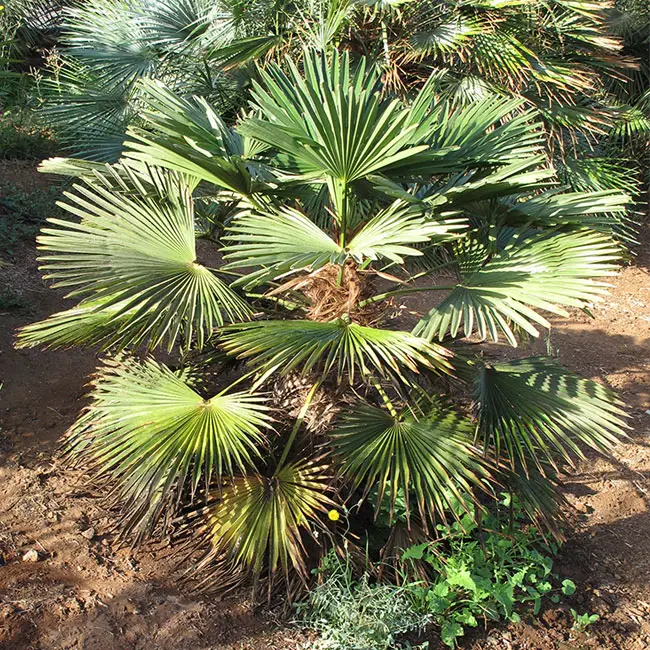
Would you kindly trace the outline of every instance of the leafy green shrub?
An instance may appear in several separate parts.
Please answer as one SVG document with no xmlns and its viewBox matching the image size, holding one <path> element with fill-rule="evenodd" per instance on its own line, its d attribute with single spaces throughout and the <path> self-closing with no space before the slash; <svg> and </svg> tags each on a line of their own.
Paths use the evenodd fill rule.
<svg viewBox="0 0 650 650">
<path fill-rule="evenodd" d="M 466 515 L 449 525 L 437 525 L 438 540 L 409 547 L 401 556 L 401 562 L 423 565 L 431 580 L 425 584 L 410 584 L 407 590 L 415 610 L 424 614 L 429 614 L 440 627 L 443 642 L 451 647 L 455 646 L 457 638 L 463 635 L 467 627 L 477 627 L 482 620 L 519 622 L 522 608 L 534 615 L 539 612 L 544 598 L 562 593 L 569 595 L 565 586 L 573 583 L 566 579 L 561 588 L 554 586 L 558 579 L 552 573 L 553 558 L 558 552 L 558 543 L 543 536 L 518 507 L 509 516 L 502 513 L 488 514 L 478 521 Z"/>
</svg>

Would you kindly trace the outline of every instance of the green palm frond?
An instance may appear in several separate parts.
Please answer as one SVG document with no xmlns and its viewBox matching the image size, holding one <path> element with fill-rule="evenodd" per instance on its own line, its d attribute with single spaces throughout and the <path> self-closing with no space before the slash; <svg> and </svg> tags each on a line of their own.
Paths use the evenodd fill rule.
<svg viewBox="0 0 650 650">
<path fill-rule="evenodd" d="M 242 138 L 227 126 L 208 102 L 202 98 L 183 99 L 175 94 L 162 83 L 153 81 L 141 81 L 140 86 L 145 109 L 142 114 L 147 128 L 146 132 L 131 130 L 129 136 L 125 157 L 183 173 L 191 177 L 206 181 L 245 196 L 253 192 L 253 178 L 244 163 L 245 144 Z"/>
<path fill-rule="evenodd" d="M 289 73 L 274 65 L 260 72 L 264 86 L 254 83 L 253 102 L 264 118 L 250 118 L 240 126 L 240 132 L 263 142 L 285 154 L 290 168 L 308 177 L 347 184 L 424 151 L 427 147 L 410 144 L 417 125 L 410 123 L 410 113 L 396 100 L 382 100 L 375 87 L 376 72 L 366 72 L 365 59 L 352 73 L 347 52 L 341 55 L 335 50 L 329 61 L 326 53 L 304 52 L 305 74 L 304 78 L 293 61 L 288 62 Z"/>
<path fill-rule="evenodd" d="M 147 340 L 152 348 L 166 340 L 170 349 L 181 336 L 188 346 L 195 336 L 200 347 L 215 326 L 222 325 L 226 320 L 245 320 L 251 312 L 245 301 L 209 269 L 196 261 L 192 199 L 188 190 L 177 178 L 152 172 L 149 180 L 160 188 L 157 197 L 143 189 L 135 174 L 130 172 L 131 182 L 143 192 L 139 195 L 113 192 L 94 181 L 76 187 L 77 195 L 65 194 L 71 202 L 60 205 L 83 220 L 79 223 L 54 219 L 48 220 L 53 227 L 44 228 L 38 240 L 41 266 L 47 278 L 54 280 L 54 286 L 74 288 L 69 295 L 91 300 L 98 310 L 109 309 L 119 304 L 121 309 L 112 311 L 111 319 L 121 345 L 129 345 L 132 339 Z M 42 327 L 37 323 L 28 329 L 32 342 Z M 127 313 L 129 324 L 122 330 L 122 316 Z M 114 182 L 119 183 L 119 175 L 115 172 Z M 49 328 L 46 320 L 43 331 Z"/>
<path fill-rule="evenodd" d="M 227 228 L 228 234 L 223 239 L 229 243 L 224 249 L 224 259 L 229 261 L 227 268 L 237 269 L 257 266 L 262 267 L 248 274 L 235 282 L 249 288 L 285 273 L 305 269 L 313 271 L 329 263 L 340 263 L 345 260 L 346 254 L 342 247 L 303 213 L 286 205 L 273 212 L 262 212 L 247 210 L 239 212 Z"/>
<path fill-rule="evenodd" d="M 433 520 L 437 514 L 444 518 L 451 505 L 450 499 L 472 492 L 487 475 L 487 466 L 480 451 L 472 444 L 472 426 L 470 421 L 451 411 L 434 410 L 416 418 L 410 411 L 394 416 L 381 408 L 361 404 L 344 413 L 332 434 L 333 445 L 344 475 L 357 487 L 364 485 L 366 494 L 374 487 L 378 488 L 378 508 L 385 493 L 389 493 L 391 509 L 399 492 L 403 494 L 409 510 L 409 494 L 413 494 L 420 514 L 425 522 L 428 516 Z"/>
<path fill-rule="evenodd" d="M 449 171 L 458 171 L 459 164 L 484 165 L 488 164 L 505 165 L 532 159 L 543 152 L 543 134 L 531 111 L 521 111 L 523 103 L 521 100 L 492 95 L 461 108 L 443 104 L 435 110 L 431 119 L 430 133 L 424 137 L 433 149 L 446 149 L 450 151 L 442 160 L 450 165 L 455 162 L 455 166 Z"/>
<path fill-rule="evenodd" d="M 122 310 L 123 305 L 118 304 L 107 307 L 100 301 L 88 301 L 74 308 L 53 314 L 43 321 L 22 327 L 18 332 L 16 347 L 21 348 L 41 346 L 48 348 L 66 348 L 77 345 L 91 346 L 98 345 L 104 350 L 118 343 L 120 339 L 129 328 L 130 313 Z M 129 331 L 129 344 L 135 348 L 145 340 L 136 337 L 132 339 Z"/>
<path fill-rule="evenodd" d="M 415 245 L 425 242 L 440 244 L 458 237 L 458 231 L 467 226 L 463 219 L 449 219 L 438 221 L 425 215 L 425 206 L 396 201 L 364 224 L 345 248 L 336 242 L 324 231 L 311 221 L 308 216 L 297 210 L 284 206 L 274 212 L 241 211 L 232 221 L 227 229 L 229 233 L 223 240 L 230 242 L 224 249 L 228 269 L 249 268 L 254 265 L 262 267 L 235 282 L 248 288 L 280 275 L 295 271 L 314 271 L 327 264 L 343 264 L 348 257 L 361 264 L 368 260 L 384 259 L 402 263 L 404 256 L 419 256 L 423 254 Z"/>
<path fill-rule="evenodd" d="M 650 136 L 650 112 L 647 112 L 636 106 L 629 106 L 620 111 L 616 118 L 612 132 L 612 136 L 627 141 L 632 140 L 641 136 L 646 138 Z"/>
<path fill-rule="evenodd" d="M 240 38 L 225 44 L 217 44 L 210 52 L 207 57 L 207 60 L 216 62 L 225 68 L 242 66 L 247 63 L 260 59 L 275 47 L 282 44 L 282 38 L 274 33 L 269 35 L 253 36 Z"/>
<path fill-rule="evenodd" d="M 108 162 L 114 162 L 118 160 L 122 151 L 127 126 L 136 118 L 138 108 L 135 88 L 129 80 L 122 79 L 113 84 L 104 83 L 93 68 L 71 57 L 65 57 L 54 75 L 45 77 L 41 86 L 44 98 L 44 105 L 41 110 L 44 120 L 55 129 L 65 149 L 73 152 L 77 157 Z"/>
<path fill-rule="evenodd" d="M 615 275 L 620 252 L 618 247 L 608 236 L 592 231 L 580 231 L 572 233 L 543 234 L 527 238 L 515 236 L 503 250 L 494 254 L 477 241 L 468 241 L 457 250 L 460 281 L 446 298 L 423 318 L 413 330 L 416 335 L 431 339 L 437 336 L 442 339 L 449 333 L 453 338 L 462 330 L 465 337 L 477 332 L 483 340 L 489 335 L 496 342 L 501 331 L 513 347 L 518 345 L 512 326 L 517 325 L 534 337 L 540 335 L 535 325 L 549 328 L 550 324 L 538 311 L 542 310 L 559 315 L 569 315 L 561 306 L 585 307 L 590 302 L 601 300 L 608 286 L 596 278 Z"/>
<path fill-rule="evenodd" d="M 474 397 L 478 422 L 478 434 L 485 447 L 494 450 L 497 456 L 505 457 L 514 467 L 518 464 L 525 468 L 531 463 L 543 472 L 545 464 L 554 467 L 557 459 L 561 462 L 571 462 L 573 457 L 582 458 L 581 444 L 603 452 L 618 442 L 628 428 L 623 405 L 611 390 L 591 380 L 583 379 L 568 371 L 553 359 L 540 357 L 481 365 L 474 381 Z"/>
<path fill-rule="evenodd" d="M 459 237 L 458 231 L 463 230 L 468 224 L 462 219 L 449 219 L 438 221 L 424 213 L 422 206 L 411 203 L 405 203 L 398 200 L 369 220 L 352 239 L 347 248 L 350 254 L 357 262 L 362 263 L 367 259 L 373 260 L 386 259 L 400 264 L 404 262 L 403 256 L 419 256 L 423 253 L 415 246 L 424 243 L 439 245 Z"/>
<path fill-rule="evenodd" d="M 275 372 L 286 374 L 297 369 L 305 373 L 316 371 L 326 375 L 336 367 L 339 379 L 346 375 L 353 381 L 357 372 L 367 379 L 374 374 L 406 380 L 402 371 L 406 369 L 416 373 L 423 369 L 445 371 L 449 369 L 449 352 L 440 346 L 428 342 L 424 339 L 401 331 L 383 330 L 350 322 L 349 318 L 343 317 L 331 322 L 298 321 L 265 321 L 227 326 L 221 330 L 221 346 L 230 354 L 240 359 L 245 359 L 263 371 L 265 377 Z"/>
<path fill-rule="evenodd" d="M 67 149 L 82 157 L 111 162 L 117 161 L 121 153 L 127 127 L 132 123 L 139 123 L 138 112 L 142 104 L 138 80 L 153 79 L 162 80 L 184 96 L 196 95 L 208 98 L 224 109 L 240 103 L 242 78 L 207 63 L 207 54 L 217 46 L 231 41 L 235 35 L 230 13 L 222 7 L 206 0 L 107 0 L 89 0 L 83 3 L 75 2 L 66 15 L 61 53 L 47 59 L 51 74 L 41 85 L 44 92 L 44 118 L 55 126 Z"/>
<path fill-rule="evenodd" d="M 428 55 L 444 55 L 457 51 L 459 47 L 476 35 L 480 33 L 483 27 L 476 19 L 458 15 L 438 24 L 434 24 L 431 29 L 427 30 L 426 26 L 412 35 L 410 41 L 417 55 L 421 57 Z"/>
<path fill-rule="evenodd" d="M 594 227 L 600 223 L 606 224 L 611 222 L 612 215 L 617 215 L 621 218 L 625 217 L 631 198 L 617 189 L 609 189 L 597 191 L 579 192 L 572 192 L 554 189 L 539 193 L 524 200 L 519 201 L 507 207 L 507 225 L 526 225 L 534 227 L 550 227 L 573 224 L 585 227 Z"/>
<path fill-rule="evenodd" d="M 637 195 L 639 190 L 639 182 L 629 165 L 624 164 L 620 161 L 605 157 L 588 157 L 577 160 L 567 161 L 565 166 L 560 171 L 562 179 L 575 191 L 584 192 L 611 190 L 615 189 L 632 196 Z"/>
<path fill-rule="evenodd" d="M 131 80 L 154 73 L 161 62 L 156 55 L 154 43 L 150 41 L 146 29 L 137 21 L 138 3 L 124 2 L 102 2 L 98 0 L 91 0 L 70 10 L 66 24 L 66 44 L 72 56 L 88 64 L 96 63 L 95 68 L 102 76 L 105 82 L 110 85 L 121 79 Z"/>
<path fill-rule="evenodd" d="M 232 483 L 225 484 L 221 489 L 218 503 L 208 511 L 207 535 L 212 543 L 212 551 L 207 560 L 224 555 L 235 569 L 247 570 L 259 575 L 265 564 L 273 577 L 279 568 L 286 578 L 291 567 L 304 582 L 307 576 L 305 561 L 306 552 L 302 538 L 317 521 L 318 515 L 335 505 L 328 495 L 330 491 L 327 467 L 307 460 L 285 465 L 269 477 L 253 474 L 235 477 Z"/>
<path fill-rule="evenodd" d="M 193 496 L 201 484 L 208 488 L 211 482 L 238 471 L 247 471 L 260 454 L 259 448 L 265 439 L 263 430 L 271 425 L 262 399 L 248 393 L 220 393 L 210 399 L 204 399 L 165 366 L 152 360 L 141 362 L 129 358 L 105 363 L 92 382 L 91 404 L 67 434 L 64 449 L 68 457 L 89 467 L 94 478 L 106 480 L 113 486 L 112 497 L 122 510 L 125 531 L 140 537 L 148 532 L 162 519 L 168 523 L 185 492 Z"/>
</svg>

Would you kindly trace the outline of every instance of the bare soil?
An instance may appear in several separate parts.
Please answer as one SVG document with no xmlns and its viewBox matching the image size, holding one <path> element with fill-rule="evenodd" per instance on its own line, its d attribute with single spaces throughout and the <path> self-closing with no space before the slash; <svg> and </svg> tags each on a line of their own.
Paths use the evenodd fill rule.
<svg viewBox="0 0 650 650">
<path fill-rule="evenodd" d="M 270 612 L 255 610 L 243 597 L 221 601 L 215 596 L 196 596 L 181 586 L 182 567 L 166 540 L 132 551 L 114 544 L 111 513 L 102 508 L 101 499 L 84 488 L 78 475 L 62 470 L 55 454 L 57 442 L 83 405 L 84 385 L 97 362 L 94 351 L 17 351 L 12 347 L 15 329 L 65 307 L 61 295 L 47 288 L 37 271 L 33 245 L 25 245 L 0 273 L 0 286 L 8 286 L 25 298 L 30 308 L 0 313 L 0 507 L 0 649 L 5 650 L 236 650 L 287 650 L 311 647 L 308 638 L 281 624 Z M 617 276 L 609 301 L 594 308 L 595 320 L 581 313 L 556 323 L 550 343 L 567 367 L 612 386 L 630 406 L 632 430 L 629 440 L 612 450 L 612 459 L 593 456 L 566 479 L 565 492 L 575 509 L 574 526 L 557 564 L 557 571 L 574 579 L 579 588 L 571 603 L 546 610 L 537 622 L 489 629 L 464 643 L 467 650 L 647 650 L 650 646 L 650 452 L 648 433 L 650 421 L 650 254 L 645 241 L 636 260 Z M 1 167 L 2 179 L 32 189 L 44 183 L 29 167 L 14 164 Z M 601 615 L 587 633 L 573 632 L 568 607 Z M 432 635 L 430 648 L 440 647 Z"/>
</svg>

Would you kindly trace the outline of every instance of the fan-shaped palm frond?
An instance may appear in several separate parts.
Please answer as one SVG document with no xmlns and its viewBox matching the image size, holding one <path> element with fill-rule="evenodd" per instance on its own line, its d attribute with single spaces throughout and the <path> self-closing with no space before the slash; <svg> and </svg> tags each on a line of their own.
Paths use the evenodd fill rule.
<svg viewBox="0 0 650 650">
<path fill-rule="evenodd" d="M 233 39 L 236 31 L 229 11 L 204 0 L 131 0 L 127 2 L 120 0 L 90 0 L 76 5 L 67 12 L 62 49 L 51 68 L 52 76 L 43 83 L 45 118 L 53 124 L 61 135 L 65 146 L 79 156 L 102 161 L 114 161 L 119 158 L 128 124 L 139 121 L 137 116 L 142 104 L 137 80 L 156 79 L 164 81 L 184 96 L 195 95 L 209 98 L 224 108 L 238 104 L 241 82 L 237 76 L 208 64 L 208 54 L 212 49 Z"/>
<path fill-rule="evenodd" d="M 391 509 L 400 491 L 406 500 L 407 512 L 409 508 L 409 495 L 413 494 L 422 519 L 443 517 L 450 508 L 450 498 L 471 493 L 487 475 L 487 466 L 481 452 L 472 445 L 472 425 L 468 420 L 453 412 L 435 409 L 419 418 L 408 412 L 393 416 L 383 409 L 367 405 L 359 405 L 344 413 L 332 434 L 334 448 L 345 476 L 356 486 L 364 485 L 366 493 L 374 487 L 378 488 L 378 508 L 387 490 L 390 494 Z"/>
<path fill-rule="evenodd" d="M 39 239 L 41 269 L 60 287 L 75 287 L 69 296 L 84 296 L 94 304 L 97 311 L 112 309 L 111 319 L 103 324 L 104 330 L 111 322 L 121 345 L 146 338 L 152 348 L 167 339 L 170 349 L 181 335 L 188 346 L 195 335 L 200 346 L 215 326 L 227 320 L 240 320 L 248 317 L 250 310 L 245 301 L 208 269 L 196 261 L 192 202 L 188 191 L 176 177 L 152 174 L 149 180 L 160 188 L 157 198 L 143 189 L 134 173 L 130 173 L 132 183 L 141 189 L 141 196 L 112 192 L 95 182 L 76 186 L 77 195 L 65 194 L 71 202 L 61 205 L 82 219 L 81 223 L 50 219 L 53 227 L 45 228 Z M 32 340 L 49 327 L 46 320 L 42 330 L 38 323 L 27 330 Z M 127 313 L 129 317 L 126 326 L 122 316 Z"/>
<path fill-rule="evenodd" d="M 258 575 L 265 563 L 273 576 L 280 568 L 286 577 L 292 567 L 304 581 L 307 576 L 305 561 L 306 553 L 302 537 L 316 523 L 318 514 L 335 505 L 328 495 L 330 491 L 327 466 L 308 461 L 286 464 L 269 477 L 256 474 L 235 477 L 232 483 L 224 485 L 221 489 L 218 502 L 208 513 L 207 533 L 214 549 L 207 559 L 223 556 L 238 569 L 251 571 Z"/>
<path fill-rule="evenodd" d="M 250 268 L 253 263 L 261 267 L 236 282 L 248 288 L 285 273 L 302 270 L 314 271 L 327 264 L 343 264 L 348 258 L 362 264 L 368 260 L 384 259 L 402 263 L 404 256 L 419 256 L 423 253 L 415 246 L 423 242 L 440 244 L 458 237 L 457 232 L 467 224 L 461 219 L 449 219 L 438 221 L 425 215 L 425 205 L 396 201 L 364 224 L 344 249 L 303 213 L 285 206 L 274 212 L 241 211 L 231 222 L 225 241 L 233 242 L 225 247 L 225 259 L 230 260 L 228 268 Z"/>
<path fill-rule="evenodd" d="M 463 324 L 464 336 L 469 336 L 476 331 L 483 340 L 489 335 L 497 342 L 500 330 L 514 347 L 518 343 L 512 328 L 515 324 L 533 336 L 540 335 L 534 324 L 550 328 L 548 321 L 535 310 L 542 310 L 561 315 L 568 315 L 562 306 L 584 307 L 589 302 L 601 300 L 607 285 L 595 279 L 616 273 L 616 262 L 620 257 L 619 248 L 607 236 L 589 231 L 581 231 L 573 233 L 516 237 L 501 251 L 494 255 L 478 241 L 469 242 L 457 250 L 461 279 L 448 296 L 415 326 L 414 334 L 430 339 L 438 336 L 441 340 L 448 333 L 454 338 Z"/>
<path fill-rule="evenodd" d="M 252 118 L 240 125 L 241 132 L 275 148 L 287 156 L 290 166 L 303 175 L 345 185 L 425 150 L 426 146 L 410 146 L 416 125 L 410 123 L 409 112 L 401 107 L 398 101 L 382 100 L 374 87 L 376 76 L 373 71 L 367 73 L 364 62 L 352 73 L 347 52 L 339 55 L 336 50 L 330 63 L 324 53 L 304 53 L 305 77 L 301 75 L 294 63 L 289 61 L 289 73 L 274 65 L 261 72 L 264 85 L 254 84 L 253 103 L 265 118 Z"/>
<path fill-rule="evenodd" d="M 543 135 L 537 124 L 531 124 L 533 113 L 518 111 L 522 106 L 521 100 L 505 98 L 493 95 L 462 108 L 453 108 L 443 103 L 440 108 L 435 110 L 430 120 L 430 133 L 422 134 L 431 147 L 450 151 L 443 160 L 449 165 L 455 164 L 454 171 L 458 170 L 458 165 L 463 162 L 474 165 L 505 164 L 515 163 L 524 159 L 529 160 L 543 151 Z"/>
<path fill-rule="evenodd" d="M 593 381 L 581 378 L 569 372 L 551 358 L 532 358 L 481 365 L 474 381 L 474 396 L 478 421 L 478 434 L 486 449 L 493 449 L 497 455 L 504 456 L 514 467 L 518 464 L 524 468 L 532 462 L 543 473 L 545 465 L 555 466 L 556 459 L 569 463 L 573 456 L 582 457 L 581 444 L 604 452 L 619 440 L 627 426 L 622 404 L 609 389 Z"/>
<path fill-rule="evenodd" d="M 578 160 L 568 161 L 561 171 L 563 180 L 575 191 L 584 192 L 611 190 L 618 190 L 634 197 L 638 193 L 639 187 L 638 179 L 630 171 L 629 167 L 616 160 L 604 157 L 591 157 Z"/>
<path fill-rule="evenodd" d="M 458 231 L 463 230 L 468 224 L 462 219 L 447 219 L 438 221 L 425 213 L 421 205 L 399 201 L 393 203 L 364 224 L 358 233 L 354 235 L 347 248 L 350 255 L 357 263 L 362 263 L 369 259 L 375 261 L 381 259 L 389 260 L 400 264 L 404 262 L 403 256 L 419 256 L 423 253 L 416 246 L 423 243 L 439 245 L 459 237 Z"/>
<path fill-rule="evenodd" d="M 119 342 L 121 327 L 128 327 L 130 314 L 122 309 L 123 305 L 118 304 L 106 307 L 102 301 L 91 300 L 71 309 L 56 313 L 44 320 L 24 327 L 19 330 L 16 346 L 20 348 L 40 346 L 48 348 L 70 347 L 76 345 L 100 345 L 104 350 Z M 144 341 L 129 337 L 129 342 L 134 348 Z"/>
<path fill-rule="evenodd" d="M 375 373 L 381 376 L 396 377 L 405 380 L 402 370 L 406 369 L 417 373 L 421 367 L 432 370 L 448 370 L 450 353 L 443 348 L 406 332 L 385 330 L 359 325 L 343 317 L 328 323 L 309 321 L 265 321 L 229 326 L 222 329 L 222 346 L 230 354 L 249 361 L 253 365 L 263 370 L 266 376 L 275 372 L 285 374 L 299 368 L 303 373 L 316 371 L 327 374 L 336 367 L 339 378 L 347 374 L 354 381 L 355 371 L 366 377 Z"/>
<path fill-rule="evenodd" d="M 406 501 L 407 514 L 410 514 L 409 495 L 414 495 L 418 510 L 424 522 L 429 518 L 434 521 L 436 516 L 444 518 L 455 497 L 462 501 L 461 494 L 471 494 L 488 474 L 486 461 L 482 454 L 472 443 L 472 426 L 470 421 L 453 412 L 436 409 L 416 417 L 410 411 L 394 416 L 383 409 L 361 403 L 345 413 L 332 433 L 333 446 L 341 465 L 342 473 L 357 487 L 365 484 L 365 494 L 376 486 L 378 490 L 377 509 L 388 491 L 392 510 L 397 497 L 400 492 Z"/>
<path fill-rule="evenodd" d="M 201 482 L 208 488 L 212 480 L 250 468 L 264 438 L 262 431 L 270 422 L 262 399 L 247 393 L 222 393 L 205 400 L 166 367 L 152 360 L 141 362 L 125 359 L 115 362 L 107 362 L 92 382 L 91 404 L 68 433 L 65 443 L 66 454 L 94 469 L 93 475 L 114 485 L 113 497 L 122 509 L 126 533 L 134 531 L 139 537 L 150 531 L 162 517 L 168 522 L 186 489 L 193 496 Z"/>
<path fill-rule="evenodd" d="M 236 282 L 249 288 L 285 273 L 304 269 L 315 270 L 329 263 L 342 263 L 347 255 L 341 246 L 299 210 L 285 206 L 273 212 L 260 212 L 249 210 L 239 212 L 228 227 L 228 235 L 223 239 L 230 243 L 225 248 L 225 259 L 229 261 L 227 268 L 251 268 L 252 265 L 262 267 L 248 274 Z"/>
</svg>

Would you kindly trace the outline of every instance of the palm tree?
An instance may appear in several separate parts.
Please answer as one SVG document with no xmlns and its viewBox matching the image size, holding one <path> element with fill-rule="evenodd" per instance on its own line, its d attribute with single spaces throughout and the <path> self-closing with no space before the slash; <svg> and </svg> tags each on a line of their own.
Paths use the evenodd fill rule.
<svg viewBox="0 0 650 650">
<path fill-rule="evenodd" d="M 628 198 L 617 191 L 571 192 L 557 185 L 545 162 L 543 129 L 517 100 L 492 97 L 461 107 L 435 100 L 435 77 L 408 103 L 383 94 L 378 70 L 363 59 L 354 67 L 347 54 L 308 51 L 302 57 L 303 73 L 295 61 L 260 69 L 248 115 L 230 129 L 205 99 L 180 98 L 158 81 L 141 83 L 146 129 L 131 129 L 124 159 L 113 165 L 53 159 L 43 169 L 78 175 L 79 181 L 62 205 L 75 219 L 51 221 L 39 238 L 41 268 L 54 287 L 68 287 L 79 305 L 21 329 L 19 346 L 97 345 L 110 354 L 93 378 L 90 404 L 65 437 L 65 454 L 109 486 L 125 532 L 139 539 L 156 531 L 172 529 L 180 514 L 201 513 L 187 524 L 212 546 L 208 556 L 231 576 L 266 575 L 306 580 L 309 561 L 324 546 L 341 544 L 346 531 L 327 521 L 347 512 L 354 535 L 373 529 L 371 512 L 387 512 L 392 526 L 414 536 L 430 531 L 462 502 L 473 518 L 503 489 L 515 493 L 531 517 L 559 535 L 557 471 L 589 448 L 608 451 L 627 426 L 621 404 L 608 388 L 571 374 L 550 357 L 517 358 L 482 355 L 475 346 L 487 339 L 516 345 L 552 327 L 544 314 L 566 316 L 568 307 L 585 308 L 607 293 L 601 277 L 615 274 L 620 252 L 611 235 L 612 216 L 623 212 Z M 141 352 L 164 347 L 170 353 L 171 366 Z M 415 322 L 398 305 L 417 297 Z"/>
</svg>

